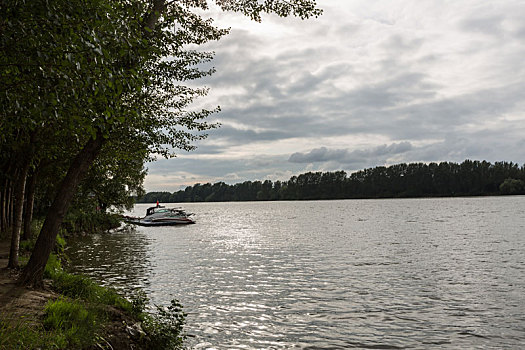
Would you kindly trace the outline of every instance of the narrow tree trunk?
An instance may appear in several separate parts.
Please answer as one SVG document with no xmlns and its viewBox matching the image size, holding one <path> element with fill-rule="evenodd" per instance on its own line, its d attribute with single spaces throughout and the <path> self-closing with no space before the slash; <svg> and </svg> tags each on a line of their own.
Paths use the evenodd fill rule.
<svg viewBox="0 0 525 350">
<path fill-rule="evenodd" d="M 38 171 L 36 168 L 26 185 L 26 199 L 24 213 L 24 218 L 23 223 L 24 221 L 23 240 L 30 240 L 33 235 L 31 228 L 32 221 L 33 217 L 33 213 L 34 199 L 37 180 L 38 175 Z"/>
<path fill-rule="evenodd" d="M 95 139 L 91 138 L 84 147 L 77 155 L 71 164 L 65 177 L 60 185 L 54 200 L 49 210 L 29 261 L 22 273 L 19 282 L 24 285 L 31 285 L 37 287 L 41 287 L 43 283 L 43 275 L 44 269 L 55 242 L 60 226 L 73 198 L 75 192 L 79 184 L 88 171 L 90 167 L 100 151 L 105 141 L 101 132 L 97 132 L 97 136 Z"/>
<path fill-rule="evenodd" d="M 4 233 L 7 232 L 7 188 L 8 180 L 6 179 L 5 178 L 4 185 L 2 188 L 0 199 L 1 200 L 0 207 L 0 233 Z"/>
<path fill-rule="evenodd" d="M 0 234 L 7 234 L 8 230 L 8 210 L 9 206 L 8 201 L 8 196 L 10 183 L 11 171 L 12 168 L 10 160 L 7 160 L 0 169 L 1 175 L 1 179 L 2 183 L 0 187 Z"/>
<path fill-rule="evenodd" d="M 13 204 L 14 200 L 13 195 L 13 181 L 10 181 L 9 188 L 8 186 L 7 203 L 7 226 L 8 230 L 11 228 L 13 220 Z"/>
<path fill-rule="evenodd" d="M 22 161 L 21 168 L 17 178 L 15 181 L 14 204 L 14 211 L 12 227 L 11 244 L 8 264 L 8 268 L 18 268 L 18 259 L 19 253 L 20 235 L 22 226 L 23 210 L 25 194 L 25 189 L 26 181 L 30 166 L 31 160 L 30 155 L 26 155 Z"/>
</svg>

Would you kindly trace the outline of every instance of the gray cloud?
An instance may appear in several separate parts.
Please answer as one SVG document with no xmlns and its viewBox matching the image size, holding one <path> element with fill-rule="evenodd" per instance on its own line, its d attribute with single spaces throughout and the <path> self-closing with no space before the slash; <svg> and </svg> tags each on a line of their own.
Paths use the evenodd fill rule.
<svg viewBox="0 0 525 350">
<path fill-rule="evenodd" d="M 525 29 L 521 15 L 525 9 L 524 1 L 506 0 L 473 6 L 469 1 L 444 4 L 440 2 L 411 3 L 402 0 L 394 5 L 378 2 L 355 3 L 325 0 L 326 11 L 321 19 L 307 22 L 269 19 L 266 23 L 276 26 L 270 34 L 262 35 L 265 23 L 254 28 L 234 27 L 231 34 L 219 42 L 208 45 L 207 49 L 217 51 L 216 59 L 208 65 L 217 67 L 217 73 L 197 83 L 211 87 L 211 94 L 200 102 L 203 106 L 221 105 L 222 111 L 217 117 L 224 126 L 209 132 L 209 139 L 197 143 L 198 151 L 174 159 L 150 164 L 150 174 L 177 174 L 174 178 L 199 179 L 263 179 L 312 170 L 353 170 L 396 162 L 461 161 L 465 158 L 525 162 L 523 147 L 525 131 L 525 64 Z"/>
<path fill-rule="evenodd" d="M 410 142 L 402 142 L 389 145 L 383 145 L 370 149 L 357 150 L 351 151 L 344 149 L 328 149 L 324 147 L 314 149 L 306 153 L 295 152 L 289 158 L 289 162 L 296 163 L 308 163 L 334 161 L 343 164 L 350 164 L 358 162 L 360 163 L 371 158 L 376 159 L 380 157 L 386 157 L 397 154 L 404 153 L 411 150 L 412 146 Z"/>
<path fill-rule="evenodd" d="M 463 21 L 461 25 L 462 29 L 486 35 L 491 36 L 501 37 L 504 33 L 504 29 L 502 23 L 505 18 L 501 15 L 489 15 L 491 14 L 481 17 L 469 18 Z"/>
</svg>

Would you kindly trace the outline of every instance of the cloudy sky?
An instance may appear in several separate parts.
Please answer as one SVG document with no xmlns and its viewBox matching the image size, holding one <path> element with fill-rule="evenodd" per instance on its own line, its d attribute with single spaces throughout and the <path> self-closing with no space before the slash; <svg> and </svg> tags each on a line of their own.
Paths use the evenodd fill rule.
<svg viewBox="0 0 525 350">
<path fill-rule="evenodd" d="M 145 185 L 147 191 L 175 191 L 192 184 L 221 181 L 235 183 L 250 180 L 287 180 L 293 175 L 309 171 L 327 171 L 344 170 L 350 173 L 364 168 L 403 162 L 462 161 L 468 159 L 525 163 L 525 0 L 382 0 L 318 0 L 325 13 L 319 18 L 305 21 L 266 16 L 261 23 L 251 22 L 240 15 L 213 13 L 218 25 L 231 28 L 230 35 L 205 47 L 217 53 L 212 64 L 218 72 L 200 83 L 211 88 L 210 94 L 197 102 L 196 108 L 221 106 L 222 112 L 214 117 L 223 127 L 209 132 L 209 139 L 197 143 L 198 149 L 190 153 L 180 153 L 177 158 L 150 163 Z"/>
</svg>

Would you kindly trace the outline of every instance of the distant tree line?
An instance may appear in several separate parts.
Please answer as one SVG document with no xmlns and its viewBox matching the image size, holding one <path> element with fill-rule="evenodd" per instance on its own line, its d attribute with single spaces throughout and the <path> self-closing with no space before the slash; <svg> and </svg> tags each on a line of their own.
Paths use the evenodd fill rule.
<svg viewBox="0 0 525 350">
<path fill-rule="evenodd" d="M 525 194 L 525 167 L 511 162 L 497 162 L 493 164 L 486 161 L 466 160 L 460 164 L 450 162 L 397 164 L 388 167 L 382 166 L 362 170 L 348 175 L 345 171 L 327 172 L 310 172 L 291 177 L 288 181 L 250 181 L 229 185 L 223 182 L 198 184 L 176 192 L 150 192 L 136 201 L 142 203 L 169 202 L 173 203 L 182 202 L 254 201 L 279 200 L 351 199 L 370 198 L 436 197 L 445 196 L 472 196 L 518 194 Z"/>
</svg>

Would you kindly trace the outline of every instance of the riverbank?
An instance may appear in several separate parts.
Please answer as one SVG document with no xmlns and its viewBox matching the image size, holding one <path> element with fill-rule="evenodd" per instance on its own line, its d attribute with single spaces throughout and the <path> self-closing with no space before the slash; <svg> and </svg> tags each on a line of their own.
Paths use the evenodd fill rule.
<svg viewBox="0 0 525 350">
<path fill-rule="evenodd" d="M 57 273 L 55 278 L 45 280 L 43 289 L 34 289 L 17 285 L 19 271 L 6 268 L 8 262 L 9 242 L 0 240 L 0 349 L 31 349 L 35 348 L 48 349 L 90 348 L 111 349 L 143 349 L 154 348 L 154 344 L 158 343 L 159 320 L 142 312 L 144 305 L 137 305 L 117 295 L 113 290 L 100 287 L 85 277 L 72 275 L 62 272 Z M 142 329 L 145 322 L 149 327 L 148 334 Z"/>
</svg>

